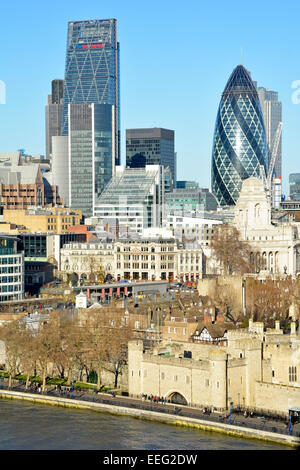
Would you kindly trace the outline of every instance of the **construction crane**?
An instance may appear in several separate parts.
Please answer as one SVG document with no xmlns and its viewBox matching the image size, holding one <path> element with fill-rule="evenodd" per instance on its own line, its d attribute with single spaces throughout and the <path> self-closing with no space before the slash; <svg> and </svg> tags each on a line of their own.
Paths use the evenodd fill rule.
<svg viewBox="0 0 300 470">
<path fill-rule="evenodd" d="M 280 142 L 281 135 L 282 129 L 282 121 L 280 121 L 278 125 L 273 143 L 271 154 L 271 158 L 270 160 L 268 173 L 266 183 L 267 187 L 270 191 L 271 185 L 274 168 L 277 155 Z"/>
<path fill-rule="evenodd" d="M 280 121 L 277 128 L 274 139 L 272 147 L 269 165 L 267 176 L 263 165 L 260 165 L 260 177 L 263 181 L 265 186 L 268 191 L 271 191 L 272 178 L 276 159 L 280 142 L 281 135 L 282 129 L 282 121 Z"/>
</svg>

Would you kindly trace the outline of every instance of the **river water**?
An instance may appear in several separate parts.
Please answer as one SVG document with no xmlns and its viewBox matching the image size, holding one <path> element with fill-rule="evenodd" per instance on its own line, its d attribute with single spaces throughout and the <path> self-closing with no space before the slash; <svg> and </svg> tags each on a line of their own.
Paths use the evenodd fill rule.
<svg viewBox="0 0 300 470">
<path fill-rule="evenodd" d="M 197 430 L 141 420 L 129 417 L 118 416 L 90 411 L 64 408 L 30 403 L 14 400 L 0 399 L 0 450 L 157 450 L 273 450 L 290 449 L 285 446 L 263 443 L 259 441 L 233 438 L 216 433 L 204 432 Z"/>
</svg>

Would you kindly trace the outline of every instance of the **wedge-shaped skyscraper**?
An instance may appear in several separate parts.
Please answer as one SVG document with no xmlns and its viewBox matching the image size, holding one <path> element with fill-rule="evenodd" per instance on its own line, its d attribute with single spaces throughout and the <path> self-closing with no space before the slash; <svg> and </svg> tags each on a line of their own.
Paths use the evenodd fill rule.
<svg viewBox="0 0 300 470">
<path fill-rule="evenodd" d="M 264 166 L 266 175 L 268 171 L 268 152 L 264 122 L 259 99 L 257 91 L 248 71 L 242 65 L 238 65 L 233 71 L 223 92 L 218 110 L 214 134 L 212 157 L 212 191 L 215 195 L 220 205 L 235 205 L 238 198 L 243 180 L 253 176 L 260 177 L 260 166 Z"/>
<path fill-rule="evenodd" d="M 118 165 L 120 158 L 120 145 L 119 86 L 119 44 L 117 41 L 117 21 L 114 19 L 101 19 L 97 20 L 73 21 L 68 23 L 68 33 L 64 91 L 62 123 L 61 134 L 68 135 L 68 104 L 105 104 L 113 106 L 115 110 L 114 127 L 115 140 L 116 144 L 113 157 L 114 164 Z"/>
</svg>

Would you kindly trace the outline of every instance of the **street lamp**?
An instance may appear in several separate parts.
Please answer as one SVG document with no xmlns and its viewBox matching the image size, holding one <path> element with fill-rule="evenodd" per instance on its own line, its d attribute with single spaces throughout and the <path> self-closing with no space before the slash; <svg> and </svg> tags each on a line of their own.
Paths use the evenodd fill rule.
<svg viewBox="0 0 300 470">
<path fill-rule="evenodd" d="M 230 425 L 231 423 L 231 411 L 233 403 L 231 400 L 230 405 Z"/>
</svg>

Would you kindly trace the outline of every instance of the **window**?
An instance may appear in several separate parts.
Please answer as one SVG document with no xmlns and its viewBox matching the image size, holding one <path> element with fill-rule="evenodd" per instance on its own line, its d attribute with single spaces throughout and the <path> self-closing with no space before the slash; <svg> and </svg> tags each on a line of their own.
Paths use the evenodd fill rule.
<svg viewBox="0 0 300 470">
<path fill-rule="evenodd" d="M 289 367 L 289 382 L 296 382 L 297 380 L 297 372 L 296 367 L 292 366 L 293 367 Z"/>
<path fill-rule="evenodd" d="M 161 379 L 164 380 L 165 378 L 165 373 L 163 372 L 161 372 Z"/>
</svg>

